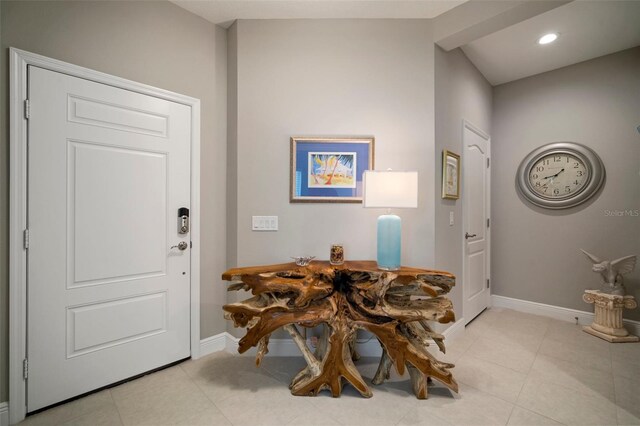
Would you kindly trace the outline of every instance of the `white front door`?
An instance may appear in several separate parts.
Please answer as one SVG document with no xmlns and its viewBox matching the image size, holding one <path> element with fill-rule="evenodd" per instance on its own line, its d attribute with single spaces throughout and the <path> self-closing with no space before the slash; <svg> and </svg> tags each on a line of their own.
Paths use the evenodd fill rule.
<svg viewBox="0 0 640 426">
<path fill-rule="evenodd" d="M 464 215 L 463 224 L 464 238 L 463 305 L 463 315 L 467 323 L 471 321 L 489 305 L 490 299 L 489 279 L 490 275 L 490 257 L 489 253 L 490 231 L 489 223 L 490 207 L 490 164 L 489 160 L 490 148 L 490 141 L 488 136 L 465 121 L 463 128 L 463 190 L 462 194 Z"/>
<path fill-rule="evenodd" d="M 35 67 L 29 65 L 28 180 L 28 362 L 27 411 L 32 411 L 187 357 L 190 353 L 190 263 L 189 234 L 178 234 L 177 213 L 180 207 L 190 208 L 190 146 L 191 112 L 188 106 Z M 186 249 L 170 248 L 181 241 L 188 243 Z"/>
</svg>

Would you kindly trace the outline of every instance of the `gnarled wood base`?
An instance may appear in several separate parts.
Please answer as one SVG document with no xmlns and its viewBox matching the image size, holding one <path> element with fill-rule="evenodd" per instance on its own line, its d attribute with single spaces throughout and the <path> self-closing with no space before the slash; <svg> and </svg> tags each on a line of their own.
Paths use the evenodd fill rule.
<svg viewBox="0 0 640 426">
<path fill-rule="evenodd" d="M 255 363 L 259 364 L 268 350 L 268 339 L 272 332 L 282 327 L 290 334 L 304 356 L 308 366 L 295 376 L 290 385 L 292 394 L 303 396 L 317 395 L 322 389 L 329 389 L 334 397 L 340 396 L 344 379 L 363 395 L 370 398 L 373 394 L 352 362 L 357 357 L 354 346 L 357 329 L 367 329 L 376 336 L 383 348 L 383 354 L 373 384 L 381 384 L 388 376 L 392 364 L 401 375 L 408 369 L 416 396 L 421 399 L 427 398 L 427 382 L 430 376 L 457 392 L 458 386 L 449 370 L 454 365 L 438 361 L 425 349 L 433 340 L 444 353 L 443 336 L 434 332 L 426 321 L 446 323 L 455 320 L 451 302 L 444 295 L 449 292 L 455 281 L 453 275 L 445 272 L 408 268 L 391 272 L 378 270 L 375 262 L 360 261 L 332 267 L 328 262 L 316 262 L 304 267 L 288 264 L 232 269 L 223 274 L 223 279 L 240 282 L 230 286 L 229 290 L 250 290 L 254 296 L 246 301 L 224 305 L 225 318 L 233 320 L 236 327 L 247 327 L 247 334 L 240 340 L 238 349 L 241 354 L 255 345 L 258 349 Z M 310 328 L 324 323 L 328 332 L 315 353 L 311 352 L 294 324 Z"/>
</svg>

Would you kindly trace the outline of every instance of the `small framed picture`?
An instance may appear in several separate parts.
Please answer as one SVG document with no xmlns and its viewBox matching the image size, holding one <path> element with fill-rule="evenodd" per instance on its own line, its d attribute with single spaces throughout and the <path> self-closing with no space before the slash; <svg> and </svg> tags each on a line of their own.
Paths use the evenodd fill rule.
<svg viewBox="0 0 640 426">
<path fill-rule="evenodd" d="M 447 150 L 443 150 L 442 163 L 442 199 L 451 199 L 455 200 L 459 198 L 460 194 L 460 156 Z"/>
<path fill-rule="evenodd" d="M 374 154 L 374 137 L 352 138 L 333 138 L 291 137 L 290 180 L 290 202 L 332 202 L 361 203 L 363 194 L 363 174 L 365 170 L 373 170 Z"/>
</svg>

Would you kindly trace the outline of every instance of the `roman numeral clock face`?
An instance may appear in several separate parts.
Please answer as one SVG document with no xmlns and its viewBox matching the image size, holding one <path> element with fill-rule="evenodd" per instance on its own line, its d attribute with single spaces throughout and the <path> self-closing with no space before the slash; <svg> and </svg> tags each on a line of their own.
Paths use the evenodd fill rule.
<svg viewBox="0 0 640 426">
<path fill-rule="evenodd" d="M 561 142 L 543 146 L 530 153 L 521 163 L 517 173 L 517 186 L 521 193 L 527 201 L 544 208 L 557 209 L 573 207 L 587 200 L 597 192 L 604 182 L 605 170 L 602 162 L 596 153 L 589 148 L 579 144 L 567 142 Z"/>
</svg>

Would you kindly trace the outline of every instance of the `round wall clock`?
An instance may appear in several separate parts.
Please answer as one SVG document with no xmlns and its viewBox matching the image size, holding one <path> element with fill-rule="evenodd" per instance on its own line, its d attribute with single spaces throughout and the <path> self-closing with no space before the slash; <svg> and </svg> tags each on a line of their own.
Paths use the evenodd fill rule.
<svg viewBox="0 0 640 426">
<path fill-rule="evenodd" d="M 604 165 L 598 155 L 588 147 L 573 142 L 559 142 L 542 146 L 528 154 L 521 163 L 517 172 L 517 186 L 524 197 L 532 203 L 541 207 L 552 209 L 560 209 L 572 207 L 584 202 L 596 193 L 604 181 L 605 173 Z"/>
</svg>

